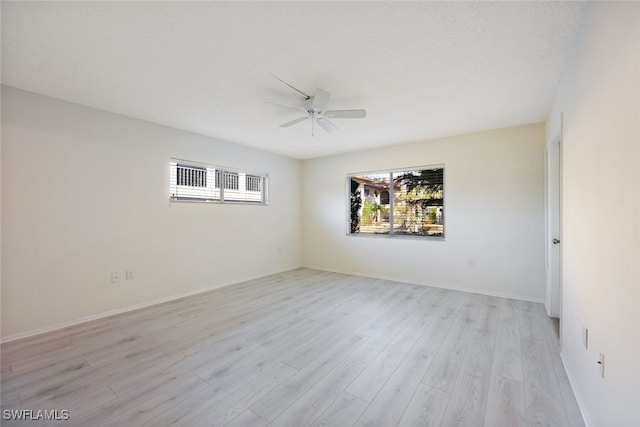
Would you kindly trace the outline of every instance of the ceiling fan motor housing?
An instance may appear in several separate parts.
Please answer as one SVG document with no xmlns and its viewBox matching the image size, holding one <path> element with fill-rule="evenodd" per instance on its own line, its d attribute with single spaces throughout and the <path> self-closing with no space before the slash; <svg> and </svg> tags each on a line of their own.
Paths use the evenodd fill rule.
<svg viewBox="0 0 640 427">
<path fill-rule="evenodd" d="M 324 111 L 331 94 L 323 89 L 317 88 L 315 92 L 314 96 L 310 96 L 283 81 L 272 74 L 275 79 L 304 97 L 305 99 L 303 106 L 304 110 L 307 114 L 307 117 L 301 117 L 291 121 L 281 124 L 280 127 L 288 127 L 310 118 L 312 119 L 312 137 L 313 135 L 313 121 L 317 122 L 325 131 L 330 133 L 335 132 L 338 128 L 332 122 L 328 120 L 328 117 L 337 118 L 364 118 L 366 115 L 366 110 L 362 109 L 358 110 L 334 110 Z M 298 109 L 270 102 L 265 103 L 283 109 L 297 111 Z"/>
<path fill-rule="evenodd" d="M 310 97 L 309 99 L 304 102 L 304 107 L 305 109 L 311 116 L 316 117 L 322 113 L 321 109 L 317 107 L 313 107 L 313 103 L 314 97 Z"/>
</svg>

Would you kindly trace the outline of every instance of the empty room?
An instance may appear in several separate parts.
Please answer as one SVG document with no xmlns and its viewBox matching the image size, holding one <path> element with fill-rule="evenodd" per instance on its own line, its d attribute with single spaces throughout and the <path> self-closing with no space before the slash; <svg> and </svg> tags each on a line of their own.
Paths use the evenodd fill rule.
<svg viewBox="0 0 640 427">
<path fill-rule="evenodd" d="M 75 2 L 1 1 L 1 17 L 1 375 L 1 426 L 487 426 L 640 426 L 640 2 L 490 2 L 297 2 Z"/>
</svg>

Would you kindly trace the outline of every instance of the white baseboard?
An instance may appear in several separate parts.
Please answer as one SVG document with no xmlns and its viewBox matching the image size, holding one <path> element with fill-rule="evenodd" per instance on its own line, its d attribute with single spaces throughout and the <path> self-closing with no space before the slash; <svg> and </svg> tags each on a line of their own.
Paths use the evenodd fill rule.
<svg viewBox="0 0 640 427">
<path fill-rule="evenodd" d="M 364 272 L 347 271 L 338 269 L 330 269 L 322 267 L 306 265 L 302 267 L 316 270 L 327 271 L 343 274 L 353 275 L 371 278 L 412 284 L 465 292 L 484 295 L 500 297 L 544 304 L 544 299 L 511 294 L 491 291 L 487 290 L 450 285 L 431 282 L 419 282 L 400 279 L 396 277 L 390 277 L 379 275 L 374 275 Z"/>
<path fill-rule="evenodd" d="M 294 270 L 301 267 L 295 267 L 295 268 L 277 271 L 264 275 L 253 276 L 232 281 L 220 283 L 206 287 L 149 301 L 134 305 L 108 311 L 93 315 L 86 316 L 72 320 L 20 333 L 9 335 L 0 339 L 0 343 L 4 344 L 9 342 L 34 336 L 77 325 L 95 320 L 144 308 L 172 301 L 207 292 L 224 287 L 281 273 Z"/>
<path fill-rule="evenodd" d="M 572 378 L 575 378 L 565 360 L 562 351 L 560 357 L 566 373 L 574 395 L 586 427 L 592 426 L 593 424 L 585 406 L 584 401 L 581 396 L 574 384 L 575 384 Z"/>
</svg>

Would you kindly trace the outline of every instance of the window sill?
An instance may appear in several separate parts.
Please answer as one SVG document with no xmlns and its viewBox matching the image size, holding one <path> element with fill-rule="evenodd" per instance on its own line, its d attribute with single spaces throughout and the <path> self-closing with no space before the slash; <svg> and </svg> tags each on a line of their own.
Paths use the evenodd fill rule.
<svg viewBox="0 0 640 427">
<path fill-rule="evenodd" d="M 443 236 L 430 236 L 408 235 L 396 234 L 392 235 L 388 234 L 372 234 L 350 233 L 346 233 L 346 236 L 356 238 L 360 237 L 365 238 L 372 238 L 395 239 L 420 240 L 433 241 L 444 241 L 447 239 Z"/>
</svg>

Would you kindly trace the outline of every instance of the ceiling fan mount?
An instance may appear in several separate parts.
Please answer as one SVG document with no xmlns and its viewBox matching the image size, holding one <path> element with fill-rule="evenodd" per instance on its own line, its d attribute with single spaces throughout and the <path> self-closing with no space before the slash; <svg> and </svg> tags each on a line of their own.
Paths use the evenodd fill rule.
<svg viewBox="0 0 640 427">
<path fill-rule="evenodd" d="M 306 115 L 279 125 L 281 127 L 289 127 L 307 120 L 311 118 L 312 130 L 312 137 L 314 134 L 314 121 L 328 133 L 332 133 L 338 130 L 337 126 L 330 121 L 329 118 L 366 118 L 366 110 L 362 109 L 342 110 L 327 110 L 326 107 L 331 94 L 323 89 L 318 88 L 313 96 L 308 95 L 300 90 L 285 82 L 272 74 L 274 78 L 300 95 L 304 98 L 303 107 L 292 107 L 271 102 L 264 103 L 280 109 L 305 113 Z"/>
</svg>

